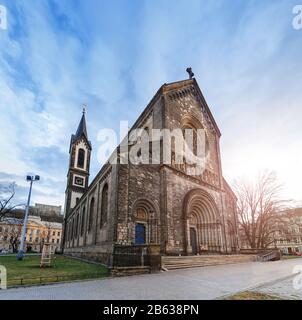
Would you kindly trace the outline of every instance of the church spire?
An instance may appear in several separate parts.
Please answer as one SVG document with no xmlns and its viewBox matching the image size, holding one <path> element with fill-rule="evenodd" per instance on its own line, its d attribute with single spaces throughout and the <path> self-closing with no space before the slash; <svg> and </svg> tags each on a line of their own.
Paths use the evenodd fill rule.
<svg viewBox="0 0 302 320">
<path fill-rule="evenodd" d="M 75 135 L 75 139 L 76 139 L 80 138 L 83 133 L 84 135 L 88 141 L 88 137 L 86 125 L 85 112 L 86 114 L 86 107 L 84 104 L 83 108 L 83 112 L 82 117 L 79 124 L 78 128 Z"/>
<path fill-rule="evenodd" d="M 91 143 L 88 138 L 85 115 L 85 108 L 83 108 L 83 113 L 79 124 L 77 129 L 76 134 L 72 134 L 71 139 L 69 153 L 70 158 L 68 171 L 67 178 L 67 185 L 65 193 L 66 194 L 65 203 L 65 216 L 67 216 L 76 205 L 81 197 L 87 189 L 89 184 L 90 164 L 91 151 L 92 151 Z"/>
<path fill-rule="evenodd" d="M 89 146 L 90 150 L 92 149 L 91 143 L 88 138 L 87 128 L 86 123 L 86 117 L 85 119 L 86 111 L 86 106 L 84 105 L 83 107 L 82 116 L 77 129 L 76 133 L 71 135 L 70 148 L 71 149 L 72 144 L 76 141 L 81 139 L 81 137 L 84 137 L 86 140 Z"/>
</svg>

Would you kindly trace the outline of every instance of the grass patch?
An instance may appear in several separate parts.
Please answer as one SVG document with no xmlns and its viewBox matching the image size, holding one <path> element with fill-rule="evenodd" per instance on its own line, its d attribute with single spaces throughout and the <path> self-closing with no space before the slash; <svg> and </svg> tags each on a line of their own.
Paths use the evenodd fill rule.
<svg viewBox="0 0 302 320">
<path fill-rule="evenodd" d="M 289 255 L 283 255 L 282 258 L 282 260 L 297 259 L 301 259 L 302 257 L 301 256 Z"/>
<path fill-rule="evenodd" d="M 225 300 L 285 300 L 280 297 L 266 294 L 262 293 L 255 292 L 249 291 L 246 291 L 242 292 L 226 298 Z"/>
<path fill-rule="evenodd" d="M 7 270 L 7 284 L 9 287 L 22 285 L 39 284 L 76 280 L 100 278 L 108 276 L 109 272 L 107 268 L 103 266 L 84 262 L 59 255 L 54 256 L 53 266 L 51 267 L 40 268 L 40 256 L 25 256 L 23 261 L 17 261 L 15 256 L 0 256 L 0 265 L 4 265 Z"/>
</svg>

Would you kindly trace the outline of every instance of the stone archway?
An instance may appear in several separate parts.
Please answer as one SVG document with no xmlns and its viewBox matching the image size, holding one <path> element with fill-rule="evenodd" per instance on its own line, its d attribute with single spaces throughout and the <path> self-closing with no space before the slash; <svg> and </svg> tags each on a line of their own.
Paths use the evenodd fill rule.
<svg viewBox="0 0 302 320">
<path fill-rule="evenodd" d="M 201 189 L 194 189 L 187 193 L 184 202 L 184 237 L 185 253 L 189 255 L 204 252 L 221 252 L 223 249 L 222 226 L 220 221 L 217 207 L 212 197 L 205 191 Z M 194 239 L 197 243 L 197 250 L 194 249 L 195 243 L 192 247 L 192 229 L 196 230 L 196 240 Z"/>
<path fill-rule="evenodd" d="M 133 230 L 132 241 L 137 244 L 142 244 L 143 241 L 146 244 L 155 244 L 159 243 L 160 239 L 160 232 L 159 211 L 156 204 L 144 198 L 139 198 L 141 199 L 137 199 L 133 205 L 132 214 Z M 144 233 L 144 241 L 140 240 L 143 238 L 142 234 Z"/>
</svg>

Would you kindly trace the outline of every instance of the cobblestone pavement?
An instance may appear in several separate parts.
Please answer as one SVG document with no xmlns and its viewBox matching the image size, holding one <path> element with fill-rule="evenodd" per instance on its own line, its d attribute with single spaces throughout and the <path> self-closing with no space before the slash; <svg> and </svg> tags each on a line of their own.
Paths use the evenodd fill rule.
<svg viewBox="0 0 302 320">
<path fill-rule="evenodd" d="M 302 300 L 302 288 L 300 289 L 295 289 L 293 284 L 294 278 L 295 276 L 282 281 L 278 281 L 272 284 L 263 286 L 258 288 L 254 291 L 280 297 L 284 299 L 293 300 Z"/>
<path fill-rule="evenodd" d="M 257 287 L 265 283 L 271 282 L 291 275 L 293 270 L 294 266 L 302 264 L 302 259 L 293 259 L 266 263 L 256 262 L 219 266 L 186 269 L 147 275 L 117 278 L 69 283 L 4 290 L 0 290 L 0 300 L 29 299 L 61 299 L 65 300 L 80 299 L 101 299 L 106 300 L 125 299 L 136 300 L 143 299 L 147 300 L 158 299 L 178 299 L 182 300 L 187 299 L 216 299 L 221 297 Z"/>
</svg>

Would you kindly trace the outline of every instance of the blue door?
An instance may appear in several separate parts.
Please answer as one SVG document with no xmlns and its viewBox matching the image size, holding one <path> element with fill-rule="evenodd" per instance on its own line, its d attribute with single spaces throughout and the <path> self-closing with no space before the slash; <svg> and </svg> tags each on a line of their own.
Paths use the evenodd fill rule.
<svg viewBox="0 0 302 320">
<path fill-rule="evenodd" d="M 138 223 L 137 222 L 135 229 L 135 244 L 145 244 L 146 242 L 146 229 L 144 224 Z"/>
</svg>

